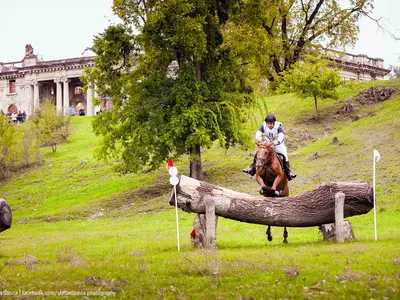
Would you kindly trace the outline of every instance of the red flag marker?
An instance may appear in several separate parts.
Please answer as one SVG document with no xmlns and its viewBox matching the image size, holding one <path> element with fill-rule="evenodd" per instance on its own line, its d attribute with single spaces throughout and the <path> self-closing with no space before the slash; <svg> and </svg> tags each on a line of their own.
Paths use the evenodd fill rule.
<svg viewBox="0 0 400 300">
<path fill-rule="evenodd" d="M 174 161 L 173 160 L 169 160 L 167 164 L 168 169 L 169 168 L 174 166 Z"/>
</svg>

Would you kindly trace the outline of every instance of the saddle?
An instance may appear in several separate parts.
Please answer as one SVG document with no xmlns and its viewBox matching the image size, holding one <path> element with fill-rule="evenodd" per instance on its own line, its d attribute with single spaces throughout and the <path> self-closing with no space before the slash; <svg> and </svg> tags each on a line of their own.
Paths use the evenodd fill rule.
<svg viewBox="0 0 400 300">
<path fill-rule="evenodd" d="M 276 153 L 276 154 L 278 158 L 282 168 L 284 169 L 284 162 L 286 161 L 285 156 L 280 153 Z"/>
</svg>

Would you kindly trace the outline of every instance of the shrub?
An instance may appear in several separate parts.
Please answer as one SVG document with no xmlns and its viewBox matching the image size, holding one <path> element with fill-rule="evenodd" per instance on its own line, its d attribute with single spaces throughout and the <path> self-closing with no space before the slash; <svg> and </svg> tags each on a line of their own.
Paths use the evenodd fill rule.
<svg viewBox="0 0 400 300">
<path fill-rule="evenodd" d="M 66 141 L 68 136 L 68 128 L 70 120 L 70 116 L 64 116 L 56 112 L 56 108 L 54 104 L 50 101 L 46 100 L 39 111 L 38 110 L 32 120 L 35 126 L 35 130 L 37 137 L 38 143 L 42 146 L 51 146 L 54 153 L 57 149 L 57 145 Z"/>
</svg>

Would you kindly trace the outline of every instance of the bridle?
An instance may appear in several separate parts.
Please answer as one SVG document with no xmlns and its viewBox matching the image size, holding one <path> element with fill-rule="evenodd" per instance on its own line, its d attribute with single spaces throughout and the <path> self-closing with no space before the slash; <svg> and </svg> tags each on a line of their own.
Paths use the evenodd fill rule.
<svg viewBox="0 0 400 300">
<path fill-rule="evenodd" d="M 261 165 L 259 164 L 257 164 L 258 161 L 260 161 L 263 169 L 266 169 L 273 156 L 272 153 L 268 153 L 266 159 L 262 158 L 258 158 L 257 156 L 256 160 L 256 168 L 257 166 L 257 165 Z M 260 146 L 257 148 L 261 149 L 259 148 L 263 149 L 263 151 L 269 147 L 264 146 Z"/>
</svg>

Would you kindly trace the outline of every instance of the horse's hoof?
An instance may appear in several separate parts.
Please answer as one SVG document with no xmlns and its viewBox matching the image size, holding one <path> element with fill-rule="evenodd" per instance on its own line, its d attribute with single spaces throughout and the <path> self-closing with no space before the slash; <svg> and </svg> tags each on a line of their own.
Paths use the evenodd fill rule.
<svg viewBox="0 0 400 300">
<path fill-rule="evenodd" d="M 287 240 L 283 240 L 283 243 L 286 244 L 289 242 Z"/>
<path fill-rule="evenodd" d="M 273 239 L 273 237 L 272 236 L 268 236 L 268 241 L 270 241 L 270 243 Z"/>
</svg>

